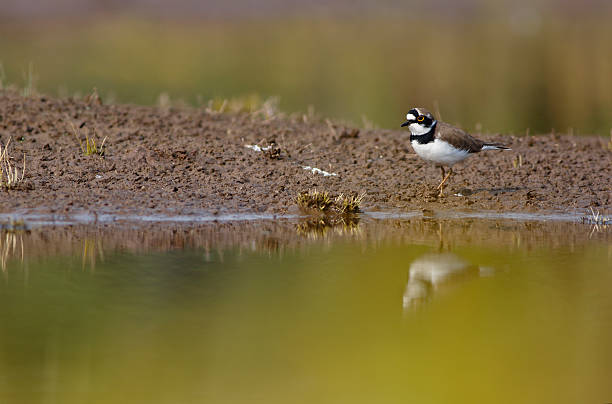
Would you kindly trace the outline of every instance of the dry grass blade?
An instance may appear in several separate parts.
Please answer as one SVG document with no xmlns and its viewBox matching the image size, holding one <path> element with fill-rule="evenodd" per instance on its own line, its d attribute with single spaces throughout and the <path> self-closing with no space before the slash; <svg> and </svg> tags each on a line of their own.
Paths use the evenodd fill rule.
<svg viewBox="0 0 612 404">
<path fill-rule="evenodd" d="M 93 104 L 102 105 L 102 101 L 99 95 L 96 87 L 94 87 L 92 93 L 89 94 L 85 99 L 86 104 L 88 105 Z"/>
<path fill-rule="evenodd" d="M 591 212 L 591 216 L 586 216 L 582 217 L 582 223 L 587 224 L 593 225 L 589 236 L 590 239 L 594 233 L 598 233 L 602 231 L 608 230 L 612 224 L 612 216 L 602 214 L 598 211 L 596 212 L 591 206 L 590 210 Z"/>
<path fill-rule="evenodd" d="M 3 89 L 4 89 L 5 85 L 6 78 L 6 74 L 2 63 L 0 63 L 0 90 Z"/>
<path fill-rule="evenodd" d="M 20 257 L 22 263 L 24 259 L 24 250 L 22 233 L 26 227 L 23 221 L 11 222 L 7 224 L 0 223 L 0 228 L 2 231 L 0 234 L 0 268 L 2 272 L 6 273 L 8 260 Z"/>
<path fill-rule="evenodd" d="M 11 163 L 12 158 L 8 155 L 8 149 L 11 139 L 9 139 L 4 147 L 0 144 L 0 187 L 6 189 L 12 189 L 22 183 L 24 179 L 26 166 L 25 153 L 23 157 L 23 167 L 20 174 L 18 168 Z"/>
<path fill-rule="evenodd" d="M 239 97 L 228 99 L 222 99 L 218 98 L 209 100 L 205 109 L 206 112 L 210 114 L 237 113 L 247 113 L 253 118 L 261 118 L 265 120 L 269 120 L 282 115 L 279 108 L 280 99 L 277 97 L 272 97 L 262 100 L 260 96 L 256 95 L 248 95 L 250 96 Z"/>
<path fill-rule="evenodd" d="M 21 94 L 25 97 L 30 97 L 36 93 L 36 84 L 37 78 L 34 73 L 33 63 L 29 63 L 27 72 L 23 71 L 23 78 L 25 84 Z"/>
<path fill-rule="evenodd" d="M 604 214 L 601 214 L 598 210 L 597 212 L 591 207 L 590 206 L 591 216 L 586 216 L 582 218 L 583 223 L 593 224 L 600 225 L 608 225 L 612 224 L 612 217 Z"/>
</svg>

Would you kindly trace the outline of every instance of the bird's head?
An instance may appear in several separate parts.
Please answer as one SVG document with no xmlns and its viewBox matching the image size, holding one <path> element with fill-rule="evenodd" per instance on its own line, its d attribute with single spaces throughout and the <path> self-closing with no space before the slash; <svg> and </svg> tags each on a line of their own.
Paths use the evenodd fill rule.
<svg viewBox="0 0 612 404">
<path fill-rule="evenodd" d="M 414 136 L 424 135 L 430 131 L 432 127 L 434 127 L 437 122 L 431 113 L 423 108 L 413 108 L 407 113 L 406 117 L 407 121 L 402 124 L 401 127 L 409 126 L 408 127 Z"/>
</svg>

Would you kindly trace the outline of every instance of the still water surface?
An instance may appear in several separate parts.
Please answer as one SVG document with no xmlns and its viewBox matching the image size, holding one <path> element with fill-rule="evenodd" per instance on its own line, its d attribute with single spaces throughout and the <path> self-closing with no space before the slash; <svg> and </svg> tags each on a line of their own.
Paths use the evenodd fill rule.
<svg viewBox="0 0 612 404">
<path fill-rule="evenodd" d="M 0 403 L 375 403 L 604 403 L 612 401 L 612 236 L 579 224 L 522 223 L 510 221 L 430 221 L 420 220 L 370 221 L 332 229 L 293 223 L 235 224 L 197 229 L 91 230 L 41 228 L 27 233 L 2 232 L 0 282 Z"/>
</svg>

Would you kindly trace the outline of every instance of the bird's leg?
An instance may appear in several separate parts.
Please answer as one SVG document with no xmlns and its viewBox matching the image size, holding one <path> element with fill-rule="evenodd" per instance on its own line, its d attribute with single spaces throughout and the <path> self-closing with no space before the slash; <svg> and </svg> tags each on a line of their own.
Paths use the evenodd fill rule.
<svg viewBox="0 0 612 404">
<path fill-rule="evenodd" d="M 441 171 L 441 177 L 442 181 L 438 187 L 435 189 L 438 190 L 440 189 L 440 187 L 444 181 L 445 175 L 445 171 L 444 166 L 440 165 L 439 166 L 439 167 Z M 440 192 L 439 195 L 440 196 L 441 196 Z"/>
<path fill-rule="evenodd" d="M 443 196 L 443 186 L 444 184 L 452 174 L 452 168 L 449 168 L 449 172 L 444 177 L 442 181 L 437 188 L 438 189 L 440 190 L 439 195 L 439 196 Z M 444 175 L 444 170 L 442 167 L 442 172 Z"/>
</svg>

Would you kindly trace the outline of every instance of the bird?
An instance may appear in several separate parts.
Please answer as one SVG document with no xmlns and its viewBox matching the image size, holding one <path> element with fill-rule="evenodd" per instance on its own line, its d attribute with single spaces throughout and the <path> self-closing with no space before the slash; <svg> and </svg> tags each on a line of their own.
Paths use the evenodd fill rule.
<svg viewBox="0 0 612 404">
<path fill-rule="evenodd" d="M 453 173 L 452 166 L 473 154 L 485 150 L 512 150 L 500 143 L 488 143 L 473 137 L 458 127 L 437 120 L 430 112 L 423 108 L 411 108 L 406 116 L 406 121 L 400 127 L 408 127 L 410 131 L 410 141 L 415 153 L 425 160 L 433 162 L 441 168 L 442 180 L 436 189 L 439 190 L 439 197 L 443 196 L 444 185 Z M 449 172 L 445 173 L 445 166 L 449 167 Z"/>
</svg>

